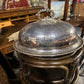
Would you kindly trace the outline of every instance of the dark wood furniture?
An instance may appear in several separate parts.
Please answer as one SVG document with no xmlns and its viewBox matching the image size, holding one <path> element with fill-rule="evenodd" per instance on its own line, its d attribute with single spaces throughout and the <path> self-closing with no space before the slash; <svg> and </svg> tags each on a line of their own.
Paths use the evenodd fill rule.
<svg viewBox="0 0 84 84">
<path fill-rule="evenodd" d="M 7 76 L 4 70 L 0 64 L 0 84 L 9 84 Z M 2 76 L 3 76 L 3 77 L 2 78 Z"/>
<path fill-rule="evenodd" d="M 64 11 L 63 20 L 65 21 L 67 17 L 68 10 L 69 6 L 69 0 L 65 0 L 65 4 Z"/>
<path fill-rule="evenodd" d="M 84 35 L 84 11 L 83 13 L 84 9 L 84 3 L 78 3 L 77 0 L 73 0 L 72 7 L 72 13 L 73 17 L 71 17 L 71 19 L 72 20 L 68 21 L 76 26 L 80 27 L 82 31 L 81 37 L 83 37 Z"/>
<path fill-rule="evenodd" d="M 38 20 L 38 19 L 35 14 L 41 9 L 44 7 L 37 7 L 35 8 L 21 9 L 15 10 L 1 11 L 0 12 L 0 21 L 1 19 L 0 23 L 0 27 L 3 28 L 2 36 L 2 40 L 0 42 L 1 43 L 0 46 L 0 51 L 3 55 L 4 56 L 9 53 L 14 51 L 13 45 L 13 41 L 9 42 L 8 42 L 7 38 L 9 34 L 10 35 L 18 30 L 20 30 L 24 25 L 23 26 L 24 20 L 26 24 L 30 22 L 32 22 Z M 10 24 L 6 23 L 7 21 L 15 25 L 16 26 L 12 26 Z M 23 23 L 19 23 L 20 20 L 21 22 L 23 19 Z M 16 24 L 13 22 L 18 21 L 17 23 L 19 24 L 17 24 Z M 11 27 L 6 28 L 8 27 L 6 26 L 11 26 Z M 17 25 L 20 27 L 18 29 Z M 40 15 L 43 17 L 43 14 Z M 6 32 L 6 33 L 3 32 L 7 31 Z M 23 25 L 22 27 L 20 26 Z"/>
<path fill-rule="evenodd" d="M 8 10 L 4 10 L 0 11 L 0 28 L 3 28 L 9 26 L 14 26 L 14 24 L 12 22 L 20 20 L 25 20 L 27 23 L 30 22 L 38 20 L 38 19 L 35 14 L 41 9 L 43 9 L 43 7 L 34 7 L 30 8 L 26 8 L 16 9 Z"/>
</svg>

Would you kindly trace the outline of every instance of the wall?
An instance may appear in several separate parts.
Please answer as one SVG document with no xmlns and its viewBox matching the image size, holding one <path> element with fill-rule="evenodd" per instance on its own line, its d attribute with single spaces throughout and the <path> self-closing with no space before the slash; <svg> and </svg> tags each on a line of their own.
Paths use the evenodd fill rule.
<svg viewBox="0 0 84 84">
<path fill-rule="evenodd" d="M 3 0 L 0 0 L 0 11 L 2 8 Z"/>
</svg>

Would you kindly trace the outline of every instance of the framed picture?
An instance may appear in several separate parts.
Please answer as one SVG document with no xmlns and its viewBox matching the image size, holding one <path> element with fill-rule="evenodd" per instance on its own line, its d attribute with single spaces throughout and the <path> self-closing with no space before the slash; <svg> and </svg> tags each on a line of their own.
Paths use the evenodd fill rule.
<svg viewBox="0 0 84 84">
<path fill-rule="evenodd" d="M 5 9 L 11 9 L 24 8 L 31 7 L 30 2 L 30 0 L 6 0 L 5 5 Z"/>
<path fill-rule="evenodd" d="M 51 8 L 54 12 L 55 13 L 55 17 L 58 18 L 63 19 L 64 15 L 65 10 L 66 12 L 65 7 L 65 0 L 51 0 Z M 70 14 L 70 5 L 72 4 L 72 0 L 69 0 L 69 3 L 67 15 L 68 17 Z"/>
<path fill-rule="evenodd" d="M 71 9 L 70 11 L 71 8 L 71 5 L 73 1 L 74 0 L 48 0 L 48 8 L 52 9 L 54 12 L 56 17 L 59 18 L 60 18 L 65 21 L 68 15 L 69 17 L 70 14 Z"/>
</svg>

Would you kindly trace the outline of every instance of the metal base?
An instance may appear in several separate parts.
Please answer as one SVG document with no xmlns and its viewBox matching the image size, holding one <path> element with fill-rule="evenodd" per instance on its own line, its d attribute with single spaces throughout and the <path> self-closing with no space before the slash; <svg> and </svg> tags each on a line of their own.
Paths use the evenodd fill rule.
<svg viewBox="0 0 84 84">
<path fill-rule="evenodd" d="M 78 70 L 77 69 L 73 81 L 70 83 L 69 84 L 77 84 L 78 81 L 78 78 L 79 78 Z M 27 81 L 25 77 L 24 78 L 22 73 L 20 75 L 21 80 L 23 81 L 23 84 L 30 84 L 28 80 Z M 57 84 L 57 83 L 56 83 Z M 68 84 L 68 83 L 67 84 Z"/>
<path fill-rule="evenodd" d="M 79 76 L 78 70 L 76 70 L 75 76 L 72 82 L 70 83 L 73 84 L 77 84 Z"/>
</svg>

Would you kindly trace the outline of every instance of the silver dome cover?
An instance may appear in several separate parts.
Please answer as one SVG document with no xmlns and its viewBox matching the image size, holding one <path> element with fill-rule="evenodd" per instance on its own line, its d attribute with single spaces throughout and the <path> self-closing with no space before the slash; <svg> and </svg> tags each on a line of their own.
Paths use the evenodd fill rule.
<svg viewBox="0 0 84 84">
<path fill-rule="evenodd" d="M 81 38 L 78 36 L 76 31 L 74 27 L 70 24 L 66 22 L 62 21 L 58 21 L 52 18 L 47 18 L 45 19 L 45 18 L 43 19 L 33 23 L 28 24 L 20 31 L 19 35 L 19 39 L 15 42 L 14 43 L 14 48 L 19 52 L 32 56 L 57 56 L 67 54 L 74 52 L 78 50 L 83 46 L 83 42 Z"/>
</svg>

